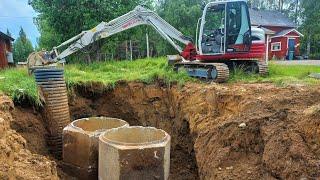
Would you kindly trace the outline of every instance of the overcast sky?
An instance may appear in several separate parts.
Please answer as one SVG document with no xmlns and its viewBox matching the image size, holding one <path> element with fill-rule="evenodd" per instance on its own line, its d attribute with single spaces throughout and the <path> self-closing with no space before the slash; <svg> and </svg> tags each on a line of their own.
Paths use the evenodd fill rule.
<svg viewBox="0 0 320 180">
<path fill-rule="evenodd" d="M 12 35 L 15 40 L 19 34 L 20 26 L 25 30 L 27 36 L 32 42 L 34 46 L 37 44 L 36 40 L 40 35 L 34 23 L 33 24 L 33 19 L 36 15 L 35 11 L 33 10 L 31 6 L 28 5 L 28 0 L 0 0 L 0 31 L 6 33 L 6 32 L 8 28 Z"/>
</svg>

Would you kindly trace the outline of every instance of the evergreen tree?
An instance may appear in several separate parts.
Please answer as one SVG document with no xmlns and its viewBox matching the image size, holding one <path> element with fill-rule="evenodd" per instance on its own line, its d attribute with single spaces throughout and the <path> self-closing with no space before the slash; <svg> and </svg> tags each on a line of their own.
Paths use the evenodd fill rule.
<svg viewBox="0 0 320 180">
<path fill-rule="evenodd" d="M 27 41 L 27 37 L 25 32 L 23 28 L 21 27 L 20 26 L 19 37 L 24 43 Z"/>
<path fill-rule="evenodd" d="M 22 27 L 21 28 L 19 33 L 19 37 L 16 40 L 14 44 L 14 49 L 13 54 L 14 52 L 14 58 L 15 62 L 22 62 L 26 61 L 30 53 L 32 53 L 34 49 L 33 48 L 31 41 L 27 38 L 26 34 Z"/>
<path fill-rule="evenodd" d="M 11 37 L 11 33 L 10 32 L 8 28 L 6 34 Z"/>
<path fill-rule="evenodd" d="M 316 59 L 320 58 L 320 21 L 319 23 L 320 15 L 320 10 L 319 12 L 320 6 L 320 1 L 318 0 L 303 0 L 301 1 L 302 15 L 303 22 L 301 28 L 301 30 L 304 35 L 304 37 L 302 40 L 302 45 L 303 51 L 307 53 L 312 59 Z"/>
</svg>

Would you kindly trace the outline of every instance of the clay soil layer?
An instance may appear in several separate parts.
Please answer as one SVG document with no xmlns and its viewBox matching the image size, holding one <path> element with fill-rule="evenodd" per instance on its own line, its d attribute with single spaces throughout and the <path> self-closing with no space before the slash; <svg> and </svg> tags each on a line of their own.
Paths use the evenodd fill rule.
<svg viewBox="0 0 320 180">
<path fill-rule="evenodd" d="M 229 85 L 213 84 L 201 84 L 191 83 L 181 87 L 174 85 L 169 87 L 160 82 L 150 85 L 134 82 L 130 83 L 121 83 L 114 90 L 103 91 L 100 86 L 77 86 L 69 98 L 72 119 L 94 116 L 105 116 L 124 119 L 131 125 L 151 126 L 163 129 L 172 136 L 170 179 L 320 179 L 320 91 L 319 86 L 296 86 L 280 87 L 270 84 L 233 84 Z M 0 125 L 0 131 L 11 132 L 21 141 L 17 146 L 2 142 L 18 142 L 7 136 L 0 135 L 0 147 L 9 147 L 5 153 L 1 152 L 0 161 L 7 168 L 0 167 L 0 177 L 22 177 L 22 179 L 36 179 L 33 177 L 70 179 L 58 166 L 59 162 L 53 162 L 50 158 L 44 139 L 46 132 L 41 115 L 38 111 L 23 107 L 13 107 L 8 99 L 9 108 L 0 109 L 0 115 L 8 125 Z M 19 162 L 28 163 L 30 159 L 38 159 L 34 165 L 32 160 L 29 165 L 11 165 Z M 23 156 L 19 155 L 20 151 L 26 152 Z M 12 161 L 6 161 L 9 157 Z"/>
</svg>

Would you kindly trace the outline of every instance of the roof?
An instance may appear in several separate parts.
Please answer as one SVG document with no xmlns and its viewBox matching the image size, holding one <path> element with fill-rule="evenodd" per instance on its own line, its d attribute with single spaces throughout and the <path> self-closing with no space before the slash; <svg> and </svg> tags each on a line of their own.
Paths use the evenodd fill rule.
<svg viewBox="0 0 320 180">
<path fill-rule="evenodd" d="M 297 27 L 297 25 L 285 15 L 278 11 L 267 10 L 249 9 L 250 14 L 251 22 L 252 25 L 263 26 L 268 26 L 287 27 L 293 27 L 291 28 Z"/>
<path fill-rule="evenodd" d="M 281 31 L 274 35 L 273 38 L 276 37 L 282 37 L 292 32 L 294 32 L 298 34 L 298 35 L 303 37 L 304 35 L 297 30 L 295 29 L 288 29 Z"/>
<path fill-rule="evenodd" d="M 276 32 L 266 28 L 262 27 L 261 28 L 263 31 L 264 29 L 265 34 L 269 35 L 273 35 L 277 33 Z"/>
<path fill-rule="evenodd" d="M 14 38 L 11 37 L 4 33 L 0 31 L 0 37 L 4 39 L 8 39 L 9 40 L 14 41 Z"/>
</svg>

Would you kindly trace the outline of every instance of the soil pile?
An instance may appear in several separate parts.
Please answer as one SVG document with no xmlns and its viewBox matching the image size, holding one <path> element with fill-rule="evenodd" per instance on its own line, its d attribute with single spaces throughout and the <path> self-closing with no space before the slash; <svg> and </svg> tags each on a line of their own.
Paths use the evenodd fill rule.
<svg viewBox="0 0 320 180">
<path fill-rule="evenodd" d="M 96 93 L 88 87 L 77 87 L 71 102 L 71 110 L 74 118 L 90 116 L 110 116 L 124 119 L 132 125 L 152 126 L 163 129 L 172 136 L 171 167 L 170 178 L 175 179 L 257 179 L 265 178 L 272 179 L 320 178 L 320 125 L 319 116 L 320 92 L 317 87 L 301 87 L 295 86 L 283 88 L 268 84 L 235 84 L 231 85 L 205 84 L 189 84 L 182 88 L 176 86 L 168 87 L 160 83 L 152 85 L 146 85 L 142 83 L 122 83 L 113 90 Z"/>
<path fill-rule="evenodd" d="M 43 156 L 31 153 L 28 149 L 28 144 L 27 140 L 11 128 L 10 124 L 15 121 L 11 114 L 14 110 L 14 106 L 11 100 L 7 96 L 0 95 L 0 179 L 46 179 L 50 180 L 54 179 L 58 179 L 56 167 L 56 163 L 50 160 Z M 16 117 L 19 118 L 25 118 L 23 117 Z M 24 123 L 28 123 L 27 121 Z"/>
</svg>

